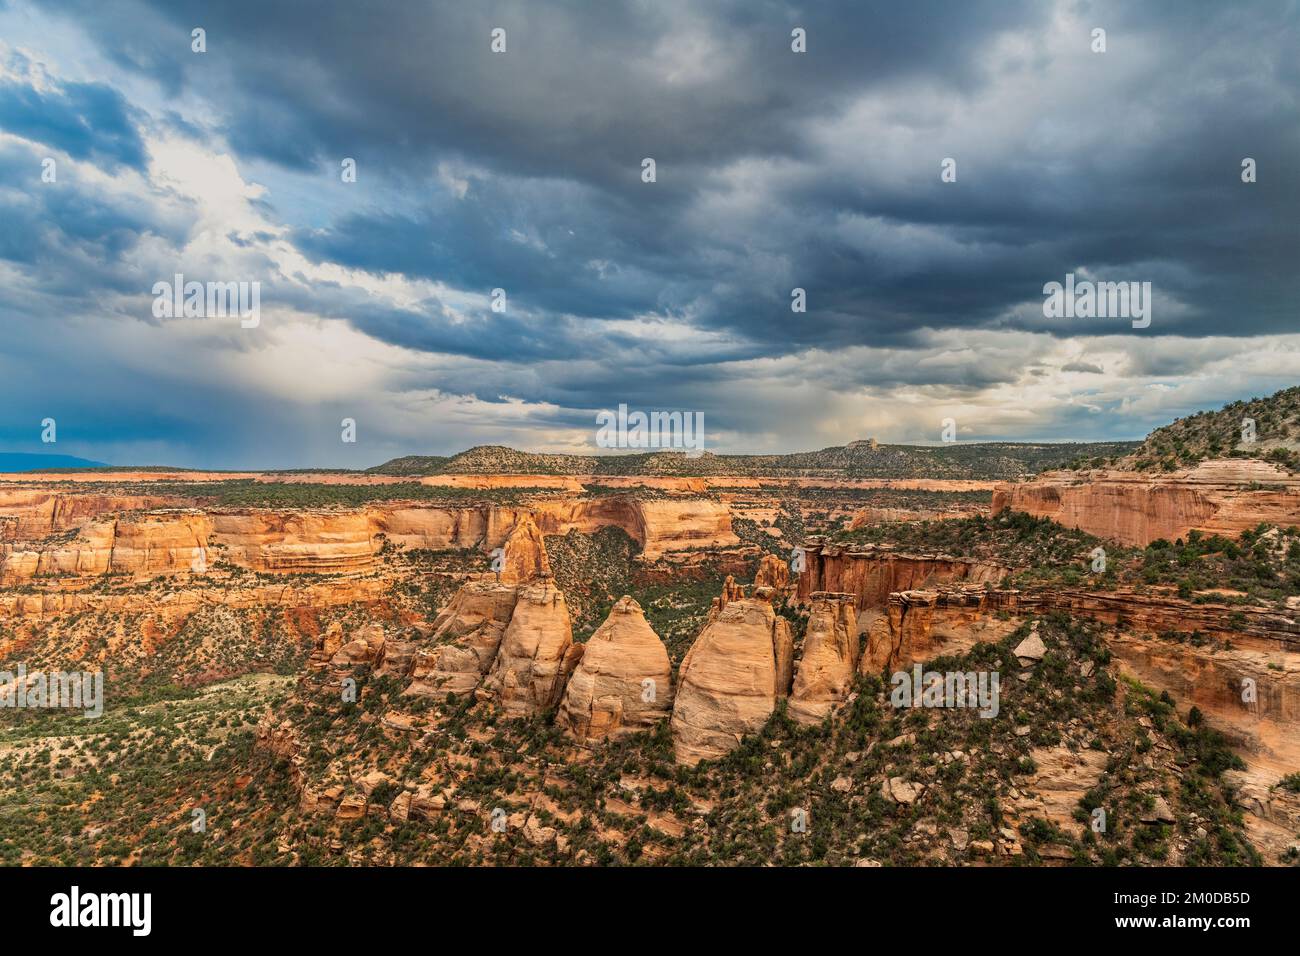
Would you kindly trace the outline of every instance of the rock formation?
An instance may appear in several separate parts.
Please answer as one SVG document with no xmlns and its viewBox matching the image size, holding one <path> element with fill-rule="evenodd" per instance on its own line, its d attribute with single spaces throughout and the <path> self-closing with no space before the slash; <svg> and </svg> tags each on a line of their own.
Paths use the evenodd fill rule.
<svg viewBox="0 0 1300 956">
<path fill-rule="evenodd" d="M 1009 569 L 993 564 L 941 554 L 914 554 L 899 552 L 887 546 L 868 545 L 846 549 L 812 538 L 804 545 L 806 569 L 799 577 L 797 595 L 800 601 L 807 601 L 813 592 L 822 591 L 854 594 L 859 610 L 885 607 L 892 593 L 930 588 L 943 584 L 964 582 L 973 584 L 999 581 Z"/>
<path fill-rule="evenodd" d="M 499 582 L 506 584 L 522 584 L 551 573 L 548 557 L 541 533 L 531 518 L 524 514 L 518 521 L 503 545 L 503 565 L 498 577 Z"/>
<path fill-rule="evenodd" d="M 573 644 L 570 618 L 564 596 L 548 575 L 520 588 L 516 605 L 501 640 L 494 664 L 481 688 L 481 696 L 495 701 L 509 716 L 526 716 L 543 712 L 558 705 L 566 681 L 582 654 L 583 646 Z"/>
<path fill-rule="evenodd" d="M 812 594 L 812 603 L 806 632 L 790 695 L 789 712 L 794 719 L 805 724 L 818 723 L 839 703 L 847 697 L 860 660 L 854 595 L 822 592 Z"/>
<path fill-rule="evenodd" d="M 1251 460 L 1229 459 L 1203 462 L 1193 469 L 1165 474 L 1114 471 L 1048 472 L 1029 482 L 999 485 L 993 496 L 993 511 L 1007 508 L 1054 520 L 1061 524 L 1130 545 L 1144 546 L 1157 539 L 1176 540 L 1194 529 L 1233 537 L 1264 522 L 1284 527 L 1300 523 L 1300 478 L 1272 464 Z"/>
<path fill-rule="evenodd" d="M 566 687 L 557 719 L 580 743 L 645 728 L 669 716 L 672 702 L 671 665 L 666 647 L 647 622 L 639 604 L 629 596 L 624 596 L 615 604 L 608 617 L 586 643 L 582 656 Z"/>
<path fill-rule="evenodd" d="M 788 564 L 778 556 L 769 553 L 763 555 L 759 562 L 754 581 L 755 587 L 770 587 L 778 592 L 782 592 L 790 585 L 790 570 Z"/>
<path fill-rule="evenodd" d="M 680 667 L 677 694 L 671 720 L 677 761 L 691 766 L 703 759 L 717 759 L 736 747 L 744 735 L 760 730 L 780 700 L 789 695 L 793 666 L 793 643 L 789 623 L 773 611 L 771 588 L 756 588 L 752 598 L 737 597 L 722 602 L 687 654 Z"/>
<path fill-rule="evenodd" d="M 518 594 L 517 586 L 499 583 L 490 578 L 484 580 L 469 582 L 462 587 L 435 620 L 431 642 L 437 646 L 417 651 L 411 673 L 412 682 L 403 693 L 414 696 L 463 695 L 474 691 L 495 663 L 501 642 L 516 605 Z"/>
</svg>

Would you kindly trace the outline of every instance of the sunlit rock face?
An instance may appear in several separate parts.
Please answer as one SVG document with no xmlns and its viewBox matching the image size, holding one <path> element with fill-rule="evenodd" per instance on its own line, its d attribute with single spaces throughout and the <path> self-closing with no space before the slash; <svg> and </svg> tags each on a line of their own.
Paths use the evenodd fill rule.
<svg viewBox="0 0 1300 956">
<path fill-rule="evenodd" d="M 754 597 L 731 597 L 710 619 L 682 662 L 672 720 L 676 761 L 689 765 L 723 756 L 738 745 L 743 735 L 760 730 L 780 700 L 789 695 L 793 671 L 793 644 L 790 623 L 773 611 L 771 588 L 756 588 Z"/>
<path fill-rule="evenodd" d="M 557 719 L 576 740 L 586 742 L 650 727 L 669 716 L 672 703 L 671 663 L 665 646 L 646 620 L 640 605 L 629 596 L 624 596 L 614 606 L 606 620 L 585 644 L 581 659 L 568 682 Z"/>
</svg>

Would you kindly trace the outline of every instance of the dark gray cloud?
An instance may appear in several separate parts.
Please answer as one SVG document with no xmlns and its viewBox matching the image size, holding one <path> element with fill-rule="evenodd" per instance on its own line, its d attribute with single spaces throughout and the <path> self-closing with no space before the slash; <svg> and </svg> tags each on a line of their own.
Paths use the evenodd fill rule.
<svg viewBox="0 0 1300 956">
<path fill-rule="evenodd" d="M 796 448 L 806 443 L 791 417 L 817 404 L 792 398 L 784 413 L 751 394 L 757 380 L 778 391 L 835 393 L 845 403 L 879 401 L 887 389 L 909 401 L 986 402 L 1018 382 L 1083 372 L 1104 381 L 1098 394 L 1060 402 L 1050 426 L 1130 438 L 1161 411 L 1107 416 L 1100 411 L 1150 405 L 1114 383 L 1198 376 L 1224 353 L 1208 339 L 1297 333 L 1300 118 L 1300 14 L 1284 0 L 1241 7 L 1204 2 L 779 3 L 339 3 L 62 0 L 33 7 L 86 39 L 111 76 L 37 84 L 0 73 L 0 128 L 113 174 L 148 170 L 146 139 L 179 138 L 232 158 L 245 182 L 265 182 L 265 191 L 238 199 L 263 221 L 222 228 L 241 268 L 264 280 L 267 307 L 342 325 L 410 355 L 399 370 L 386 358 L 390 404 L 408 408 L 404 393 L 470 396 L 504 416 L 502 396 L 545 409 L 519 427 L 583 428 L 590 409 L 627 401 L 653 407 L 703 407 L 722 431 Z M 149 323 L 143 290 L 182 259 L 198 267 L 223 261 L 208 234 L 219 215 L 168 182 L 164 160 L 131 199 L 84 184 L 0 194 L 0 256 L 26 280 L 0 294 L 16 315 L 35 316 L 61 296 L 68 312 L 98 308 Z M 1130 331 L 1125 320 L 1044 319 L 1041 287 L 1067 274 L 1154 283 L 1157 309 L 1150 329 Z M 154 436 L 172 446 L 183 431 L 214 457 L 217 429 L 199 405 Z M 1123 342 L 1118 355 L 1052 351 L 1049 343 L 1103 336 Z M 0 175 L 29 176 L 33 148 L 0 142 Z M 1006 416 L 998 436 L 1043 437 L 1046 418 Z M 510 297 L 505 314 L 490 312 L 485 296 L 498 286 Z M 339 184 L 341 158 L 357 159 L 358 183 Z M 792 27 L 807 29 L 809 53 L 790 53 Z M 790 313 L 790 290 L 807 290 L 808 313 Z M 491 28 L 507 29 L 507 53 L 489 51 Z M 641 183 L 640 160 L 657 159 L 658 182 Z M 1258 161 L 1258 183 L 1241 183 L 1241 160 Z M 957 159 L 957 182 L 939 181 L 942 158 Z M 206 29 L 207 53 L 190 52 L 192 28 Z M 1095 26 L 1107 29 L 1107 52 L 1088 49 Z M 256 352 L 261 346 L 236 338 L 222 346 Z"/>
</svg>

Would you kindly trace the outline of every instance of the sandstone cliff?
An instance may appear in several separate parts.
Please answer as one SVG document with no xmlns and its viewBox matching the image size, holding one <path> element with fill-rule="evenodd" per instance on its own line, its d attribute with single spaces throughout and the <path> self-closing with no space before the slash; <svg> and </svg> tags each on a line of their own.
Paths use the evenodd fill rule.
<svg viewBox="0 0 1300 956">
<path fill-rule="evenodd" d="M 975 584 L 997 583 L 1009 570 L 996 564 L 940 554 L 910 554 L 885 546 L 865 545 L 860 547 L 844 548 L 813 538 L 805 546 L 806 571 L 798 576 L 797 596 L 800 601 L 808 601 L 814 592 L 821 591 L 853 594 L 859 609 L 884 608 L 892 593 L 960 582 Z"/>
<path fill-rule="evenodd" d="M 773 611 L 770 589 L 757 588 L 753 597 L 728 600 L 705 626 L 681 664 L 672 721 L 676 761 L 689 765 L 723 756 L 738 745 L 743 735 L 760 730 L 780 700 L 789 695 L 793 666 L 793 643 L 789 623 Z"/>
<path fill-rule="evenodd" d="M 1010 509 L 1052 519 L 1065 526 L 1130 545 L 1144 546 L 1157 539 L 1177 540 L 1193 529 L 1233 537 L 1264 522 L 1284 527 L 1300 523 L 1300 478 L 1275 465 L 1251 460 L 1229 459 L 1203 462 L 1193 469 L 1160 475 L 1118 471 L 1048 472 L 1029 482 L 1000 485 L 993 495 L 993 510 Z"/>
<path fill-rule="evenodd" d="M 647 622 L 639 603 L 625 595 L 615 605 L 607 619 L 587 641 L 581 659 L 568 682 L 557 719 L 578 741 L 589 741 L 647 727 L 669 716 L 673 698 L 670 662 L 666 647 Z"/>
</svg>

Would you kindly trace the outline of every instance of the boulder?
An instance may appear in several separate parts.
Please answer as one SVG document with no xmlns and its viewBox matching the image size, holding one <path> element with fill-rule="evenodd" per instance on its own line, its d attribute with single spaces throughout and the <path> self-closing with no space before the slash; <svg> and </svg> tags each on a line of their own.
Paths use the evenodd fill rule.
<svg viewBox="0 0 1300 956">
<path fill-rule="evenodd" d="M 525 716 L 543 712 L 558 705 L 568 677 L 582 656 L 583 646 L 573 644 L 570 618 L 564 596 L 547 574 L 520 588 L 514 611 L 504 632 L 494 664 L 481 688 L 482 696 L 495 702 L 510 716 Z"/>
<path fill-rule="evenodd" d="M 789 623 L 773 611 L 770 588 L 756 588 L 754 598 L 732 597 L 730 580 L 720 603 L 682 662 L 671 723 L 677 762 L 693 766 L 702 759 L 717 759 L 736 747 L 745 734 L 756 732 L 765 724 L 778 702 L 789 695 L 793 666 L 793 642 Z"/>
<path fill-rule="evenodd" d="M 812 604 L 802 653 L 795 676 L 789 704 L 790 715 L 802 724 L 816 724 L 848 696 L 858 664 L 860 648 L 857 628 L 854 595 L 815 591 L 812 595 Z"/>
<path fill-rule="evenodd" d="M 615 605 L 607 618 L 586 643 L 580 660 L 567 684 L 557 718 L 560 725 L 581 742 L 646 728 L 669 716 L 672 702 L 671 665 L 666 647 L 647 622 L 639 603 L 625 595 Z"/>
<path fill-rule="evenodd" d="M 1041 638 L 1035 630 L 1016 647 L 1013 652 L 1022 665 L 1034 664 L 1042 660 L 1047 650 L 1045 645 Z"/>
</svg>

